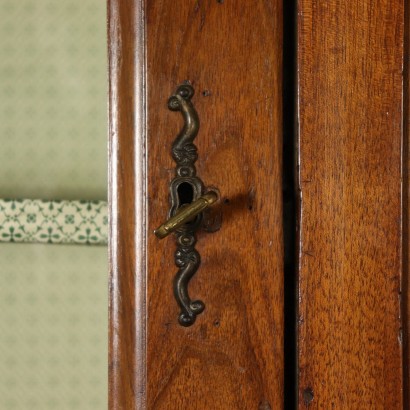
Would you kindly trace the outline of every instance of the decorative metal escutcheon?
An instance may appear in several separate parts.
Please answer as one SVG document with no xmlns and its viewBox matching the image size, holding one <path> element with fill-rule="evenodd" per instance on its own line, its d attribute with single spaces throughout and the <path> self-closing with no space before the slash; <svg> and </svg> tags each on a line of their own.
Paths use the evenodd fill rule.
<svg viewBox="0 0 410 410">
<path fill-rule="evenodd" d="M 158 238 L 164 238 L 173 231 L 176 236 L 177 248 L 175 254 L 175 264 L 179 269 L 174 279 L 173 289 L 175 298 L 181 310 L 178 320 L 182 326 L 190 326 L 195 322 L 196 318 L 206 307 L 201 300 L 191 300 L 188 291 L 189 282 L 200 266 L 200 255 L 195 248 L 197 231 L 201 226 L 204 210 L 218 200 L 218 194 L 212 190 L 206 191 L 203 183 L 196 173 L 195 163 L 198 157 L 197 148 L 193 142 L 199 132 L 199 120 L 198 115 L 191 101 L 194 94 L 194 89 L 189 83 L 184 83 L 178 87 L 175 93 L 168 99 L 168 109 L 181 112 L 185 124 L 172 145 L 172 156 L 176 163 L 176 175 L 170 183 L 170 192 L 171 206 L 168 220 L 154 231 Z"/>
</svg>

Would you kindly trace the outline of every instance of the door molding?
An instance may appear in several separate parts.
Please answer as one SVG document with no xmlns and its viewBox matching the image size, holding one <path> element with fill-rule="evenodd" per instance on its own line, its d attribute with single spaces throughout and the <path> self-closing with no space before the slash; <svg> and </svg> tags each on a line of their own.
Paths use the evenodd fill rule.
<svg viewBox="0 0 410 410">
<path fill-rule="evenodd" d="M 109 290 L 109 409 L 146 409 L 146 320 L 147 198 L 146 140 L 146 119 L 145 16 L 145 2 L 141 0 L 108 0 L 108 45 L 109 67 L 109 190 L 110 218 L 109 241 L 109 267 L 110 271 Z"/>
</svg>

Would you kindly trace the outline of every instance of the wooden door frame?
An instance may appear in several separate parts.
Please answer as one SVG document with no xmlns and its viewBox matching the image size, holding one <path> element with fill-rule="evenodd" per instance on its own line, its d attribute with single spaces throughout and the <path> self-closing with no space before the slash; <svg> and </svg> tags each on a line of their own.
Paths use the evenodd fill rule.
<svg viewBox="0 0 410 410">
<path fill-rule="evenodd" d="M 109 292 L 109 409 L 144 409 L 146 400 L 146 287 L 147 188 L 146 153 L 146 94 L 145 41 L 145 17 L 143 0 L 108 0 L 108 46 L 109 68 L 109 183 L 110 223 L 109 248 L 109 267 L 110 271 Z"/>
</svg>

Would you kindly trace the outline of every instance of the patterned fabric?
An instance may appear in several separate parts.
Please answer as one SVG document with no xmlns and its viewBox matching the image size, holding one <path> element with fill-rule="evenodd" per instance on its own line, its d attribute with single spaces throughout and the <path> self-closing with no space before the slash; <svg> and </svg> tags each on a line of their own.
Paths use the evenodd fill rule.
<svg viewBox="0 0 410 410">
<path fill-rule="evenodd" d="M 0 242 L 28 242 L 64 244 L 74 243 L 78 244 L 101 245 L 107 244 L 108 219 L 107 208 L 107 203 L 103 201 L 51 201 L 22 199 L 24 200 L 8 200 L 2 199 L 0 203 Z"/>
<path fill-rule="evenodd" d="M 106 0 L 0 0 L 0 198 L 33 198 L 74 200 L 78 199 L 107 201 L 107 113 L 106 107 L 107 75 Z M 100 410 L 108 408 L 107 275 L 107 246 L 62 245 L 0 243 L 0 410 Z M 5 224 L 6 214 L 0 209 L 0 240 L 10 240 L 10 227 L 14 227 L 13 240 L 23 241 L 26 234 L 10 221 Z M 36 224 L 21 217 L 27 230 Z M 57 228 L 59 223 L 51 224 L 54 234 L 63 235 Z M 62 224 L 65 232 L 74 224 Z M 36 219 L 45 217 L 34 212 Z"/>
<path fill-rule="evenodd" d="M 62 199 L 107 200 L 107 113 L 106 0 L 0 0 L 0 136 L 1 140 L 0 159 L 0 198 L 40 198 L 49 200 Z"/>
<path fill-rule="evenodd" d="M 107 279 L 108 273 L 107 258 L 108 246 L 61 245 L 0 243 L 0 410 L 108 410 L 108 404 L 108 368 L 107 364 L 108 350 Z"/>
</svg>

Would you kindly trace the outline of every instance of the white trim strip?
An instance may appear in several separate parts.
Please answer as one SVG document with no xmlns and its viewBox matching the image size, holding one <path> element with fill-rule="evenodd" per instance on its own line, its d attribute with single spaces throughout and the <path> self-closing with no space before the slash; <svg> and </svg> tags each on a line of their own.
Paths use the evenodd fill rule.
<svg viewBox="0 0 410 410">
<path fill-rule="evenodd" d="M 0 242 L 27 243 L 77 244 L 98 245 L 107 245 L 108 220 L 107 201 L 71 201 L 67 200 L 55 201 L 36 200 L 26 199 L 16 200 L 0 199 Z"/>
</svg>

